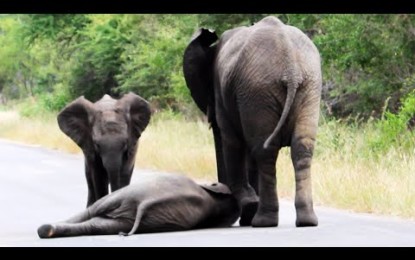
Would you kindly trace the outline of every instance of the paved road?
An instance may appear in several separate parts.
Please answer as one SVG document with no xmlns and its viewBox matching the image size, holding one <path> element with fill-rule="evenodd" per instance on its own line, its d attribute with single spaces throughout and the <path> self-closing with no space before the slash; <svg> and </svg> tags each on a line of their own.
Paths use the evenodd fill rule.
<svg viewBox="0 0 415 260">
<path fill-rule="evenodd" d="M 276 228 L 255 228 L 234 226 L 230 228 L 208 229 L 193 231 L 146 234 L 123 237 L 117 235 L 109 236 L 89 236 L 69 238 L 45 239 L 39 239 L 36 232 L 37 228 L 42 224 L 63 220 L 83 209 L 86 202 L 86 184 L 83 171 L 83 158 L 79 155 L 72 155 L 33 146 L 23 145 L 8 141 L 0 140 L 0 246 L 95 246 L 99 247 L 134 246 L 144 246 L 148 247 L 159 246 L 196 246 L 203 247 L 207 246 L 230 247 L 265 246 L 348 246 L 415 246 L 415 222 L 388 217 L 373 216 L 368 214 L 356 214 L 338 210 L 320 207 L 316 207 L 316 212 L 319 217 L 320 225 L 315 228 L 294 228 L 295 213 L 292 201 L 282 201 L 280 211 L 280 225 Z M 133 176 L 133 182 L 139 175 L 141 170 L 137 170 Z"/>
</svg>

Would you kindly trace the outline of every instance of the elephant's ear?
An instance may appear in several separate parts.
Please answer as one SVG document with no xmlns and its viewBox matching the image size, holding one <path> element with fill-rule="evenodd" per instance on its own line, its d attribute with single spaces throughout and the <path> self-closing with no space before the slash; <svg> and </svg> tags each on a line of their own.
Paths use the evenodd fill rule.
<svg viewBox="0 0 415 260">
<path fill-rule="evenodd" d="M 126 112 L 127 120 L 130 125 L 131 133 L 133 139 L 137 140 L 145 129 L 149 123 L 151 116 L 151 109 L 149 103 L 144 99 L 138 95 L 130 92 L 122 97 L 118 102 L 120 106 L 122 106 L 125 112 Z"/>
<path fill-rule="evenodd" d="M 58 124 L 60 129 L 77 144 L 80 148 L 84 149 L 88 149 L 92 143 L 92 139 L 91 134 L 92 130 L 91 123 L 93 115 L 93 104 L 82 96 L 81 96 L 69 104 L 59 113 L 57 118 Z"/>
<path fill-rule="evenodd" d="M 215 51 L 215 47 L 210 47 L 218 38 L 215 32 L 207 29 L 201 28 L 192 36 L 191 40 L 184 53 L 183 66 L 184 75 L 187 86 L 189 89 L 192 97 L 199 108 L 204 114 L 208 114 L 208 106 L 211 106 L 209 99 L 213 93 L 213 63 Z"/>
<path fill-rule="evenodd" d="M 210 193 L 217 194 L 230 195 L 232 194 L 230 190 L 227 185 L 220 183 L 214 183 L 212 184 L 202 184 L 200 185 L 202 188 Z"/>
</svg>

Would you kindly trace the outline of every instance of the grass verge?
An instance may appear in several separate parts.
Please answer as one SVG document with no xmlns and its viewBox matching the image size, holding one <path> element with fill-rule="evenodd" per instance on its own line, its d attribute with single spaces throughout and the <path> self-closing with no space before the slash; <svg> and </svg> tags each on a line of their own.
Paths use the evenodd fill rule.
<svg viewBox="0 0 415 260">
<path fill-rule="evenodd" d="M 363 125 L 348 125 L 335 121 L 322 121 L 317 139 L 315 154 L 312 165 L 313 196 L 316 205 L 323 205 L 363 212 L 391 215 L 415 219 L 415 151 L 414 146 L 404 148 L 397 146 L 392 146 L 386 151 L 374 153 L 367 144 L 371 137 L 377 135 L 377 130 L 371 122 Z M 187 121 L 183 117 L 166 113 L 155 114 L 141 138 L 137 158 L 136 167 L 160 170 L 181 173 L 200 180 L 214 181 L 216 169 L 214 148 L 212 135 L 207 124 L 201 121 Z M 46 113 L 34 118 L 22 118 L 15 111 L 0 111 L 0 137 L 32 144 L 36 144 L 73 153 L 79 153 L 80 149 L 67 137 L 58 128 L 55 114 Z M 293 169 L 288 148 L 283 148 L 280 153 L 277 163 L 278 193 L 280 197 L 293 198 L 295 189 Z"/>
</svg>

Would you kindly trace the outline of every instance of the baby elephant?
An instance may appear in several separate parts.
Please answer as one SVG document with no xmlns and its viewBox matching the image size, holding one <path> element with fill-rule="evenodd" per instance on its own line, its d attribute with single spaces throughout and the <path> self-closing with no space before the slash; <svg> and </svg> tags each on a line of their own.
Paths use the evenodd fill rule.
<svg viewBox="0 0 415 260">
<path fill-rule="evenodd" d="M 149 103 L 141 97 L 133 93 L 127 93 L 119 99 L 115 99 L 108 95 L 104 95 L 101 99 L 93 103 L 83 97 L 78 98 L 66 106 L 58 115 L 58 124 L 61 130 L 77 144 L 82 149 L 85 160 L 85 171 L 88 188 L 88 194 L 87 207 L 91 205 L 96 201 L 109 193 L 109 184 L 112 192 L 129 184 L 132 176 L 138 144 L 138 140 L 149 123 L 151 116 L 151 109 Z"/>
<path fill-rule="evenodd" d="M 46 238 L 88 235 L 109 235 L 114 234 L 131 235 L 136 233 L 177 231 L 201 228 L 231 226 L 238 218 L 240 214 L 240 209 L 236 200 L 226 185 L 219 183 L 208 185 L 199 185 L 189 178 L 184 176 L 164 173 L 142 173 L 135 182 L 100 199 L 80 213 L 65 221 L 53 224 L 45 224 L 38 228 L 38 234 L 40 238 Z"/>
</svg>

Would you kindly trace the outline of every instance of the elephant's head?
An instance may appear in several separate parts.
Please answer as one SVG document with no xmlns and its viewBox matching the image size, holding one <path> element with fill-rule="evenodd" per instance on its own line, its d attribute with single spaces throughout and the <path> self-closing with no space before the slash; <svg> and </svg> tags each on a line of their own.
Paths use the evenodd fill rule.
<svg viewBox="0 0 415 260">
<path fill-rule="evenodd" d="M 184 53 L 183 66 L 184 76 L 192 97 L 199 108 L 204 114 L 208 115 L 209 121 L 212 119 L 210 114 L 214 108 L 213 99 L 213 63 L 216 46 L 211 46 L 218 38 L 215 32 L 207 29 L 201 28 L 192 37 Z"/>
<path fill-rule="evenodd" d="M 215 183 L 211 184 L 205 184 L 199 185 L 213 198 L 214 202 L 216 202 L 209 220 L 208 218 L 204 224 L 208 226 L 229 226 L 233 224 L 237 220 L 240 215 L 240 208 L 236 198 L 231 192 L 227 185 L 220 183 Z"/>
<path fill-rule="evenodd" d="M 90 102 L 82 96 L 72 102 L 61 111 L 58 116 L 58 122 L 60 129 L 76 143 L 83 151 L 88 161 L 94 165 L 87 165 L 87 167 L 95 168 L 95 171 L 105 170 L 113 191 L 129 184 L 134 163 L 138 139 L 149 123 L 151 112 L 148 102 L 136 94 L 128 93 L 118 100 L 106 95 L 100 100 L 95 103 Z"/>
</svg>

